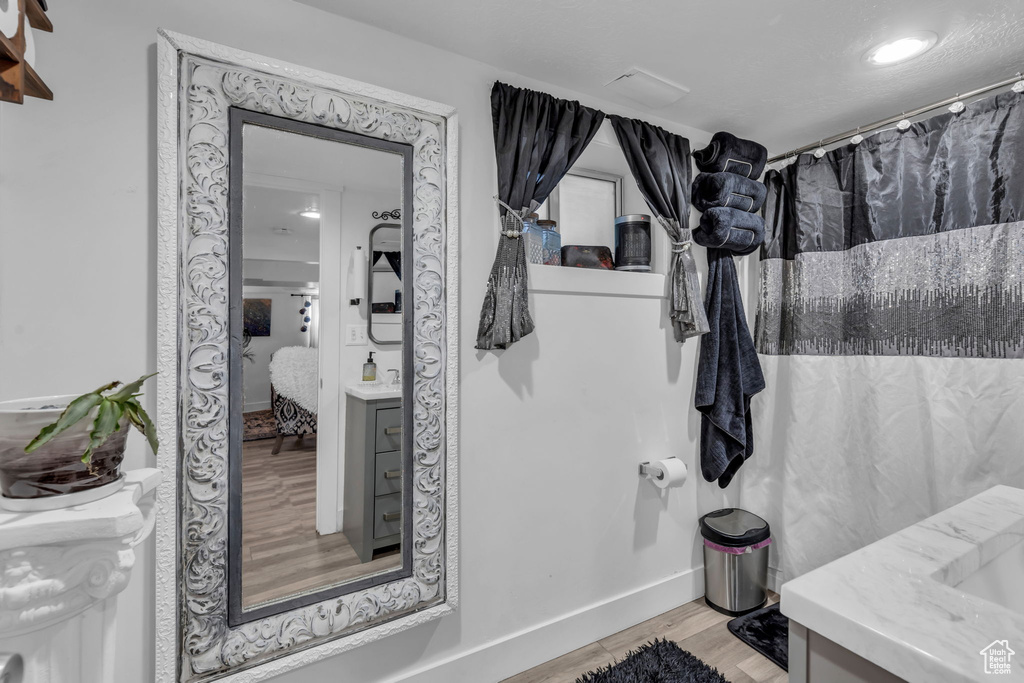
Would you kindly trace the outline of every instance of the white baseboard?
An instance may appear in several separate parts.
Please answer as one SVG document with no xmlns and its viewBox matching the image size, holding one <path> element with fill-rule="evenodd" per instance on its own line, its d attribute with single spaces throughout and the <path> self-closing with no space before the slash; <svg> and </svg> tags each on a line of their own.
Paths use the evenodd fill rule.
<svg viewBox="0 0 1024 683">
<path fill-rule="evenodd" d="M 246 402 L 243 411 L 244 413 L 271 409 L 272 405 L 271 401 L 263 401 L 259 402 Z"/>
<path fill-rule="evenodd" d="M 447 683 L 466 681 L 477 683 L 495 683 L 699 598 L 704 592 L 703 567 L 698 567 L 509 635 L 395 678 L 388 679 L 387 683 Z"/>
<path fill-rule="evenodd" d="M 767 585 L 770 590 L 778 594 L 780 586 L 783 582 L 780 569 L 769 567 L 767 574 Z"/>
</svg>

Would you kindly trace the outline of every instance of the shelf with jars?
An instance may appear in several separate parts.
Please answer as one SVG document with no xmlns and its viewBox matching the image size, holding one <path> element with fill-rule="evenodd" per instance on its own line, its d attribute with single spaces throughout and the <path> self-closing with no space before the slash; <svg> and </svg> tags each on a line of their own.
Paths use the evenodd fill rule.
<svg viewBox="0 0 1024 683">
<path fill-rule="evenodd" d="M 651 272 L 650 264 L 643 269 L 612 269 L 610 259 L 606 268 L 582 267 L 548 267 L 553 266 L 563 266 L 562 239 L 554 220 L 538 219 L 538 214 L 531 214 L 524 219 L 523 237 L 528 265 L 529 290 L 534 293 L 577 295 L 581 294 L 619 296 L 647 298 L 664 298 L 666 294 L 665 275 Z M 650 250 L 648 246 L 646 263 L 650 263 Z M 611 249 L 604 249 L 610 258 Z M 596 248 L 576 247 L 584 250 Z"/>
</svg>

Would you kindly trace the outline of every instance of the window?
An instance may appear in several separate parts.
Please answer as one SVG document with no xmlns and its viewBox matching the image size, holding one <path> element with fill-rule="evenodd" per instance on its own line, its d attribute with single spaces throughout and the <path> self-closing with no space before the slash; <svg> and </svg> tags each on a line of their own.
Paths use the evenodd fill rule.
<svg viewBox="0 0 1024 683">
<path fill-rule="evenodd" d="M 562 237 L 562 244 L 595 245 L 613 246 L 614 242 L 614 222 L 616 217 L 622 214 L 622 176 L 596 171 L 573 168 L 565 175 L 545 202 L 537 211 L 541 219 L 555 220 Z"/>
</svg>

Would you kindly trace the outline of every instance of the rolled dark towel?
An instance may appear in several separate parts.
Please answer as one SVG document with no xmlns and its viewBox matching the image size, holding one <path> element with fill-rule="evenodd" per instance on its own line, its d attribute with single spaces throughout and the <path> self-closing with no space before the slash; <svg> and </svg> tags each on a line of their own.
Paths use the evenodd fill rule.
<svg viewBox="0 0 1024 683">
<path fill-rule="evenodd" d="M 764 203 L 767 192 L 764 184 L 730 172 L 701 173 L 695 179 L 691 187 L 692 206 L 702 213 L 713 207 L 729 207 L 752 213 L 758 211 Z"/>
<path fill-rule="evenodd" d="M 753 141 L 741 139 L 727 132 L 718 132 L 713 137 L 709 145 L 703 149 L 693 152 L 692 155 L 700 171 L 708 173 L 731 172 L 752 179 L 760 177 L 767 159 L 767 151 L 765 147 Z"/>
<path fill-rule="evenodd" d="M 692 234 L 693 240 L 704 247 L 727 250 L 742 255 L 751 253 L 763 243 L 765 226 L 763 218 L 759 215 L 732 208 L 714 207 L 705 211 L 701 217 L 699 226 Z"/>
</svg>

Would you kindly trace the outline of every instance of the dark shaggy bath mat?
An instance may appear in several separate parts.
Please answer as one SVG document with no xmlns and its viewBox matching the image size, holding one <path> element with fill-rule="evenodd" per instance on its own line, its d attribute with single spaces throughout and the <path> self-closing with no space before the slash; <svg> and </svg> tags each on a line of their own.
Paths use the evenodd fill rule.
<svg viewBox="0 0 1024 683">
<path fill-rule="evenodd" d="M 690 653 L 681 649 L 673 642 L 666 640 L 656 640 L 631 652 L 621 661 L 608 667 L 591 672 L 577 679 L 576 683 L 729 683 L 720 673 Z"/>
<path fill-rule="evenodd" d="M 771 660 L 781 668 L 788 671 L 788 631 L 789 619 L 781 613 L 779 603 L 730 620 L 728 624 L 729 630 L 746 644 Z"/>
<path fill-rule="evenodd" d="M 276 423 L 271 409 L 263 410 L 244 413 L 243 418 L 244 427 L 243 430 L 243 441 L 251 441 L 276 437 Z"/>
</svg>

